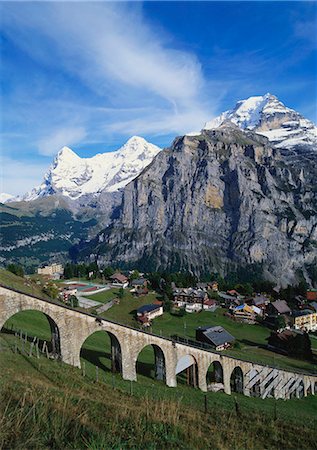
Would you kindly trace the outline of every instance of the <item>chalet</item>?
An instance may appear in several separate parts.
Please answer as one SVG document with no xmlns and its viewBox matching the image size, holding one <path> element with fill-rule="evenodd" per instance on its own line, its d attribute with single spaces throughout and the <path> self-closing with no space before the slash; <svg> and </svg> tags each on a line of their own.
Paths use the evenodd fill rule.
<svg viewBox="0 0 317 450">
<path fill-rule="evenodd" d="M 196 340 L 207 343 L 211 345 L 218 351 L 224 350 L 229 347 L 236 339 L 230 334 L 221 326 L 216 326 L 210 327 L 206 326 L 204 327 L 200 327 L 196 329 Z"/>
<path fill-rule="evenodd" d="M 144 305 L 137 309 L 137 320 L 145 326 L 149 326 L 154 318 L 162 315 L 163 313 L 163 309 L 162 302 L 158 302 L 154 304 L 152 304 Z"/>
<path fill-rule="evenodd" d="M 317 313 L 309 309 L 304 309 L 306 310 L 297 311 L 293 311 L 292 316 L 292 323 L 294 328 L 300 330 L 306 331 L 308 332 L 317 330 Z"/>
<path fill-rule="evenodd" d="M 201 282 L 197 283 L 197 287 L 198 289 L 209 290 L 216 292 L 218 292 L 218 283 L 217 281 L 214 281 L 210 282 Z"/>
<path fill-rule="evenodd" d="M 131 281 L 130 284 L 133 288 L 142 287 L 147 287 L 148 285 L 148 280 L 144 278 L 139 278 Z"/>
<path fill-rule="evenodd" d="M 208 300 L 204 300 L 203 305 L 203 309 L 207 311 L 215 311 L 216 307 L 217 309 L 217 304 L 215 300 L 213 299 L 206 299 Z"/>
<path fill-rule="evenodd" d="M 118 272 L 110 276 L 110 280 L 111 280 L 113 285 L 116 286 L 124 288 L 128 286 L 128 278 L 124 275 Z"/>
<path fill-rule="evenodd" d="M 270 302 L 267 306 L 267 313 L 273 315 L 275 314 L 280 315 L 290 315 L 291 311 L 285 300 L 278 300 L 274 302 Z"/>
<path fill-rule="evenodd" d="M 136 295 L 144 295 L 148 293 L 148 280 L 144 278 L 138 278 L 140 279 L 135 279 L 131 281 L 130 285 L 131 285 L 133 289 L 130 291 L 132 292 Z"/>
<path fill-rule="evenodd" d="M 254 323 L 257 313 L 260 311 L 259 308 L 254 307 L 250 306 L 246 304 L 243 304 L 232 308 L 231 312 L 232 312 L 233 317 L 238 320 L 249 323 Z M 255 312 L 254 308 L 258 309 Z"/>
<path fill-rule="evenodd" d="M 221 302 L 222 306 L 228 307 L 227 308 L 236 306 L 240 304 L 240 303 L 239 299 L 234 296 L 229 295 L 223 292 L 219 292 L 218 294 L 221 299 Z"/>
<path fill-rule="evenodd" d="M 311 343 L 308 334 L 302 331 L 286 329 L 280 332 L 272 332 L 268 339 L 268 348 L 277 352 L 292 356 L 303 358 L 311 359 L 312 355 L 311 347 Z"/>
<path fill-rule="evenodd" d="M 206 291 L 202 289 L 186 288 L 175 288 L 173 292 L 173 300 L 174 306 L 181 307 L 185 307 L 188 312 L 197 311 L 201 311 L 203 308 L 204 301 L 208 299 L 208 295 Z"/>
<path fill-rule="evenodd" d="M 238 298 L 240 295 L 236 290 L 232 289 L 233 290 L 228 290 L 227 293 L 228 295 L 233 296 Z"/>
<path fill-rule="evenodd" d="M 270 301 L 267 297 L 262 295 L 258 294 L 251 299 L 251 304 L 263 310 L 265 310 Z"/>
</svg>

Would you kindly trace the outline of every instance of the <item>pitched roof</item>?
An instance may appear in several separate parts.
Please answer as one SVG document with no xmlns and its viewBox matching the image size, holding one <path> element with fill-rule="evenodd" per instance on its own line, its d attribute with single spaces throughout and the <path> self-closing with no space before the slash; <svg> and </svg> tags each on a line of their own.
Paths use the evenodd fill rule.
<svg viewBox="0 0 317 450">
<path fill-rule="evenodd" d="M 213 327 L 199 327 L 198 330 L 201 330 L 208 340 L 214 344 L 216 346 L 232 342 L 236 339 L 222 327 L 220 326 L 215 326 Z"/>
<path fill-rule="evenodd" d="M 131 284 L 134 285 L 144 286 L 143 285 L 148 281 L 144 278 L 140 278 L 132 280 Z"/>
<path fill-rule="evenodd" d="M 255 306 L 259 305 L 264 304 L 267 302 L 268 302 L 268 300 L 265 296 L 261 295 L 256 295 L 258 296 L 253 297 L 253 302 Z"/>
<path fill-rule="evenodd" d="M 148 312 L 151 312 L 160 308 L 162 306 L 158 304 L 147 304 L 149 305 L 144 305 L 137 309 L 137 314 L 144 314 Z"/>
<path fill-rule="evenodd" d="M 281 314 L 291 313 L 291 309 L 288 306 L 286 301 L 284 300 L 278 300 L 274 302 L 272 302 L 272 306 Z"/>
<path fill-rule="evenodd" d="M 116 273 L 112 275 L 111 274 L 110 279 L 115 280 L 117 280 L 121 282 L 122 283 L 126 282 L 129 279 L 126 276 L 120 273 Z"/>
</svg>

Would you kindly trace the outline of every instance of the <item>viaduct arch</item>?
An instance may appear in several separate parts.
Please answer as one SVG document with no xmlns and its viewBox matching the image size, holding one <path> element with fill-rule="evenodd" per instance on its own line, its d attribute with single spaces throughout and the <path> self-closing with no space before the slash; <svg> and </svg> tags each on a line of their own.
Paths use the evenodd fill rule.
<svg viewBox="0 0 317 450">
<path fill-rule="evenodd" d="M 30 310 L 36 310 L 44 313 L 58 334 L 60 359 L 66 363 L 80 368 L 80 351 L 85 340 L 96 331 L 105 331 L 111 337 L 113 362 L 121 373 L 124 380 L 137 380 L 136 364 L 138 356 L 144 347 L 150 345 L 154 347 L 157 372 L 157 377 L 163 379 L 169 387 L 177 386 L 177 367 L 178 361 L 189 355 L 195 360 L 197 368 L 196 385 L 203 391 L 208 391 L 207 373 L 211 363 L 222 368 L 222 381 L 224 393 L 231 394 L 232 385 L 232 375 L 238 371 L 237 367 L 241 369 L 242 377 L 241 389 L 246 396 L 254 395 L 255 392 L 263 398 L 270 396 L 285 399 L 310 395 L 317 395 L 317 375 L 296 373 L 237 359 L 195 347 L 169 339 L 154 335 L 85 313 L 45 300 L 0 285 L 0 330 L 10 317 L 21 311 Z"/>
</svg>

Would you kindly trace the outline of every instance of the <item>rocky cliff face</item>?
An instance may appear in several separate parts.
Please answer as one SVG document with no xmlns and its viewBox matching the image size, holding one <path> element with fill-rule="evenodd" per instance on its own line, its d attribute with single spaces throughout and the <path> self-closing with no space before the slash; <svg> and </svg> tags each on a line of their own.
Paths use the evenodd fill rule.
<svg viewBox="0 0 317 450">
<path fill-rule="evenodd" d="M 159 153 L 151 164 L 133 181 L 125 187 L 120 217 L 93 241 L 82 253 L 110 265 L 113 261 L 124 266 L 138 266 L 146 270 L 155 269 L 186 269 L 198 274 L 213 271 L 223 274 L 249 264 L 256 264 L 262 268 L 265 276 L 281 286 L 296 282 L 301 273 L 309 280 L 317 257 L 317 207 L 316 182 L 317 152 L 311 152 L 301 157 L 293 154 L 290 150 L 273 148 L 267 139 L 251 131 L 241 131 L 234 125 L 226 122 L 217 129 L 203 130 L 201 134 L 177 138 L 171 147 Z"/>
</svg>

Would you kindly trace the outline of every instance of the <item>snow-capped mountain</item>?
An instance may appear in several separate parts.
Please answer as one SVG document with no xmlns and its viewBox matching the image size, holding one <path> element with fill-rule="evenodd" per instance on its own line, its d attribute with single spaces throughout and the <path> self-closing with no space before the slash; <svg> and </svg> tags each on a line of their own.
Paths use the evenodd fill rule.
<svg viewBox="0 0 317 450">
<path fill-rule="evenodd" d="M 0 193 L 0 203 L 7 203 L 5 202 L 9 201 L 14 198 L 14 196 L 10 194 L 6 193 Z"/>
<path fill-rule="evenodd" d="M 317 146 L 317 127 L 310 121 L 306 119 L 294 110 L 287 107 L 274 95 L 268 93 L 263 96 L 248 97 L 249 99 L 238 101 L 234 109 L 226 111 L 219 116 L 206 123 L 203 129 L 206 130 L 217 128 L 228 121 L 233 123 L 243 130 L 252 130 L 259 134 L 266 136 L 276 147 L 292 149 L 298 147 Z"/>
<path fill-rule="evenodd" d="M 84 195 L 97 195 L 103 192 L 113 193 L 120 190 L 133 179 L 140 174 L 143 169 L 151 163 L 153 159 L 161 149 L 140 137 L 134 136 L 127 141 L 126 144 L 117 151 L 98 154 L 90 158 L 81 158 L 68 147 L 63 147 L 58 153 L 52 165 L 46 173 L 42 184 L 16 200 L 20 200 L 29 201 L 55 194 L 59 194 L 74 200 L 79 198 Z"/>
</svg>

